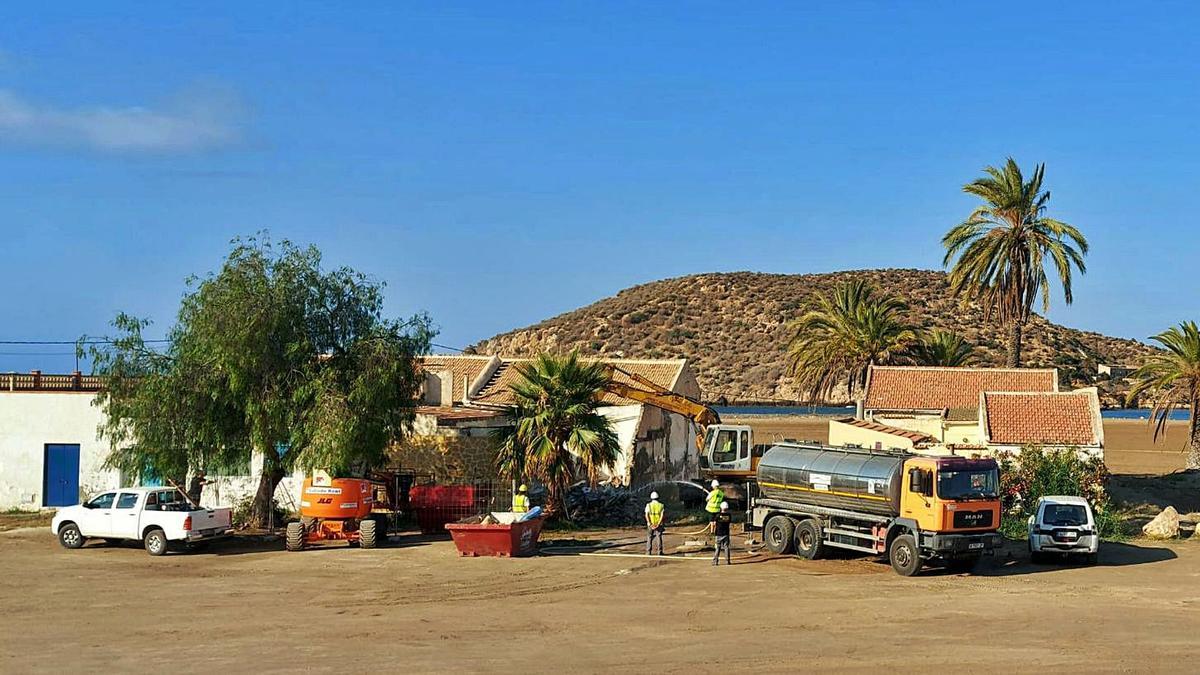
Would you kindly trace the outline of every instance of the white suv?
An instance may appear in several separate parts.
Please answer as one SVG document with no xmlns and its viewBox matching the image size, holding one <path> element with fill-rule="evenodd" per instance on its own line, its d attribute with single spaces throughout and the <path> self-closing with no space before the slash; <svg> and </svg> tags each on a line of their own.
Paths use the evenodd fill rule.
<svg viewBox="0 0 1200 675">
<path fill-rule="evenodd" d="M 1087 564 L 1096 564 L 1100 541 L 1092 508 L 1086 499 L 1076 496 L 1045 496 L 1038 500 L 1035 513 L 1028 521 L 1028 539 L 1031 562 L 1042 562 L 1050 554 L 1082 557 Z"/>
</svg>

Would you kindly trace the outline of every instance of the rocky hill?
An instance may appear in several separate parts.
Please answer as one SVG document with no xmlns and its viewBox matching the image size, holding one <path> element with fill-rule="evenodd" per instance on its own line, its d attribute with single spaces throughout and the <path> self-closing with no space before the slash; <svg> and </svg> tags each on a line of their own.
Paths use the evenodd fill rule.
<svg viewBox="0 0 1200 675">
<path fill-rule="evenodd" d="M 908 319 L 915 327 L 953 329 L 977 346 L 978 365 L 1004 365 L 1004 330 L 983 320 L 979 307 L 963 307 L 949 293 L 944 272 L 896 269 L 856 271 L 807 275 L 784 275 L 743 272 L 705 274 L 669 279 L 636 286 L 577 310 L 482 341 L 472 348 L 477 352 L 525 356 L 544 350 L 580 349 L 582 354 L 644 358 L 689 358 L 708 401 L 794 401 L 801 397 L 786 369 L 788 322 L 802 314 L 816 293 L 825 292 L 848 279 L 865 277 L 881 290 L 901 297 L 909 304 Z M 1025 330 L 1024 366 L 1058 366 L 1062 387 L 1099 385 L 1105 405 L 1116 405 L 1129 383 L 1096 377 L 1097 363 L 1137 365 L 1152 349 L 1141 342 L 1062 327 L 1037 316 Z"/>
</svg>

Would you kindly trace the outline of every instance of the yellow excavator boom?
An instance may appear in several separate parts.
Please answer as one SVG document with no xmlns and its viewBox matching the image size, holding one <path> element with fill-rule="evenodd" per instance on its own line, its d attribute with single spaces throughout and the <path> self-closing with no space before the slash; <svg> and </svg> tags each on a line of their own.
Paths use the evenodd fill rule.
<svg viewBox="0 0 1200 675">
<path fill-rule="evenodd" d="M 699 450 L 703 453 L 706 430 L 709 425 L 721 423 L 717 412 L 704 404 L 677 393 L 665 389 L 644 377 L 610 365 L 610 371 L 614 373 L 619 372 L 645 388 L 641 388 L 610 378 L 605 387 L 607 391 L 618 396 L 650 405 L 688 418 L 697 426 L 696 444 Z"/>
</svg>

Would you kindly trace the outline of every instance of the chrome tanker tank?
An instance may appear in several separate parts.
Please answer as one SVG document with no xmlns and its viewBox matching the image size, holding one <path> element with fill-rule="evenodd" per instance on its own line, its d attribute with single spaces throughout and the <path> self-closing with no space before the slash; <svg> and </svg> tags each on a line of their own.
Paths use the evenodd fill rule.
<svg viewBox="0 0 1200 675">
<path fill-rule="evenodd" d="M 850 510 L 888 516 L 898 516 L 903 465 L 907 455 L 862 449 L 781 443 L 773 446 L 762 457 L 757 469 L 757 480 L 761 497 L 809 505 Z"/>
</svg>

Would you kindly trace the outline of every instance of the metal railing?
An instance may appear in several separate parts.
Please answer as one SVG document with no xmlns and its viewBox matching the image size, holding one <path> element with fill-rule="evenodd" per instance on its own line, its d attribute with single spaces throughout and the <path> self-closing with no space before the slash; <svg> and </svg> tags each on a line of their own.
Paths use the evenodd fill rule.
<svg viewBox="0 0 1200 675">
<path fill-rule="evenodd" d="M 29 373 L 19 373 L 13 372 L 0 374 L 0 390 L 14 392 L 68 392 L 72 391 L 93 392 L 99 391 L 103 384 L 103 378 L 99 376 L 85 375 L 78 371 L 70 374 L 44 374 L 39 371 L 33 371 Z"/>
</svg>

